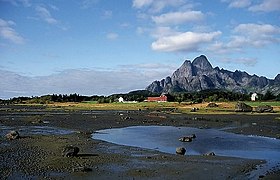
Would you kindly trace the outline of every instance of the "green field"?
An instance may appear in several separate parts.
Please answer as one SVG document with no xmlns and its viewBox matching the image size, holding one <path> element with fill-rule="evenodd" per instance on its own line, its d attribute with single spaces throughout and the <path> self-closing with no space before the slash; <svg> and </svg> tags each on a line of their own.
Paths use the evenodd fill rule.
<svg viewBox="0 0 280 180">
<path fill-rule="evenodd" d="M 255 107 L 256 106 L 265 105 L 276 106 L 280 106 L 280 101 L 267 101 L 263 102 L 259 101 L 251 102 L 253 101 L 246 101 L 245 103 L 251 106 Z"/>
<path fill-rule="evenodd" d="M 87 101 L 80 103 L 52 103 L 44 105 L 51 109 L 63 109 L 72 111 L 79 110 L 141 110 L 147 110 L 145 109 L 154 110 L 161 110 L 171 111 L 175 113 L 186 113 L 209 114 L 228 114 L 235 113 L 235 106 L 237 102 L 215 102 L 220 106 L 213 108 L 207 108 L 208 102 L 201 103 L 181 102 L 183 103 L 173 102 L 148 102 L 126 103 L 121 103 L 117 102 L 109 103 L 99 103 L 96 101 Z M 256 101 L 258 102 L 245 101 L 245 103 L 255 108 L 261 105 L 268 105 L 273 106 L 274 113 L 280 113 L 280 101 L 268 101 L 264 102 Z M 195 113 L 190 111 L 194 108 L 199 108 Z"/>
</svg>

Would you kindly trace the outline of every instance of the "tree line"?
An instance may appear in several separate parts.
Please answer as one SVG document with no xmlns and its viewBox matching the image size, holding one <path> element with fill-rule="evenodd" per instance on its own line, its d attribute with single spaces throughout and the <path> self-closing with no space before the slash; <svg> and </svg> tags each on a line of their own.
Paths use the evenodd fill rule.
<svg viewBox="0 0 280 180">
<path fill-rule="evenodd" d="M 66 95 L 68 94 L 56 94 L 39 96 L 31 97 L 16 97 L 6 100 L 0 100 L 0 104 L 33 104 L 31 103 L 38 104 L 47 104 L 57 102 L 79 102 L 94 101 L 97 103 L 108 103 L 117 102 L 119 97 L 123 97 L 127 101 L 136 101 L 141 102 L 147 99 L 147 97 L 151 97 L 160 96 L 160 93 L 153 93 L 149 91 L 143 90 L 139 90 L 137 91 L 133 91 L 128 93 L 120 94 L 114 94 L 107 96 L 101 96 L 95 95 L 91 96 L 87 96 L 76 94 L 77 93 Z M 168 97 L 168 101 L 175 102 L 193 102 L 193 103 L 225 101 L 249 101 L 252 93 L 248 94 L 239 93 L 230 91 L 214 90 L 203 90 L 198 92 L 186 92 L 166 94 Z M 269 90 L 264 94 L 258 94 L 258 100 L 263 101 L 272 100 L 276 101 L 280 101 L 280 93 L 277 95 L 273 95 Z"/>
</svg>

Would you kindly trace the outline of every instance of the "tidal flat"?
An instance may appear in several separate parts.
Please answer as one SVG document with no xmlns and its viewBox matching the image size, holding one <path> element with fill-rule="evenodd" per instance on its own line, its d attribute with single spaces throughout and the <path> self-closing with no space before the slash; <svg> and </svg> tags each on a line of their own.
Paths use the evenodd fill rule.
<svg viewBox="0 0 280 180">
<path fill-rule="evenodd" d="M 280 128 L 279 113 L 261 115 L 255 115 L 243 113 L 227 114 L 204 114 L 194 113 L 190 114 L 178 113 L 167 110 L 154 109 L 142 110 L 84 110 L 80 109 L 72 110 L 61 108 L 52 109 L 45 106 L 25 106 L 8 105 L 0 107 L 0 126 L 1 130 L 0 147 L 0 173 L 4 179 L 40 179 L 44 178 L 57 179 L 106 179 L 110 178 L 117 179 L 257 179 L 261 178 L 270 179 L 280 179 L 280 169 L 279 162 L 264 170 L 268 162 L 266 158 L 231 156 L 227 154 L 223 154 L 213 147 L 216 156 L 203 156 L 202 147 L 204 142 L 202 137 L 207 137 L 207 131 L 221 131 L 221 137 L 217 135 L 207 144 L 219 146 L 219 141 L 228 134 L 235 136 L 256 137 L 273 139 L 278 142 L 280 135 Z M 121 144 L 93 138 L 95 132 L 101 132 L 105 129 L 140 127 L 148 127 L 149 134 L 156 129 L 149 129 L 155 127 L 162 130 L 168 127 L 175 127 L 180 130 L 185 129 L 184 133 L 173 134 L 168 132 L 163 135 L 165 141 L 175 145 L 168 151 L 162 151 L 156 148 L 148 148 Z M 80 151 L 76 157 L 65 157 L 61 155 L 64 147 L 70 145 L 79 147 Z M 197 139 L 193 142 L 180 143 L 177 138 L 194 132 L 198 135 Z M 19 131 L 20 138 L 13 140 L 7 140 L 4 135 L 11 130 Z M 177 146 L 185 146 L 187 151 L 184 156 L 172 153 L 172 149 Z M 224 145 L 229 149 L 237 150 L 246 147 L 246 140 L 230 146 Z M 147 137 L 140 137 L 142 141 L 148 143 L 154 141 L 153 136 Z M 127 135 L 126 139 L 132 143 L 136 141 L 138 137 Z M 230 142 L 231 138 L 223 139 L 223 143 Z M 196 146 L 201 148 L 196 151 Z M 262 147 L 265 152 L 265 146 Z"/>
</svg>

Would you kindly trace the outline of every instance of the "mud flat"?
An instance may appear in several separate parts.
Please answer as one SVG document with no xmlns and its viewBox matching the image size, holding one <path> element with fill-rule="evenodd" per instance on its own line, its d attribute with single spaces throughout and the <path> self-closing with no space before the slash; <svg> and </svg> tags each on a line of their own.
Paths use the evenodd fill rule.
<svg viewBox="0 0 280 180">
<path fill-rule="evenodd" d="M 206 129 L 219 129 L 220 131 L 243 135 L 271 137 L 279 141 L 280 133 L 280 114 L 253 115 L 247 114 L 209 115 L 172 113 L 167 111 L 154 111 L 150 110 L 134 111 L 102 111 L 51 109 L 41 106 L 0 106 L 0 126 L 1 130 L 0 147 L 0 174 L 5 179 L 39 179 L 43 178 L 60 179 L 106 179 L 110 178 L 119 179 L 231 179 L 246 179 L 250 178 L 279 179 L 280 175 L 280 169 L 279 164 L 265 171 L 258 171 L 267 163 L 265 159 L 246 158 L 223 156 L 204 156 L 198 153 L 183 156 L 153 149 L 120 145 L 102 140 L 92 139 L 92 133 L 106 129 L 142 126 L 150 126 L 163 127 L 170 126 L 180 128 L 196 128 L 200 130 Z M 80 151 L 76 157 L 62 157 L 63 148 L 70 145 L 79 147 Z M 7 140 L 4 136 L 9 130 L 17 130 L 21 136 L 18 140 Z M 131 142 L 136 141 L 131 136 Z M 147 143 L 152 139 L 146 139 Z"/>
</svg>

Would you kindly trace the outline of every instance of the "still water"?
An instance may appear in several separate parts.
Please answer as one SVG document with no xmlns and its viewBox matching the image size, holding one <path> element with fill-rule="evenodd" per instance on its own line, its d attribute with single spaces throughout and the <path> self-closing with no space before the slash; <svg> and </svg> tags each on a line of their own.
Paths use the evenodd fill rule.
<svg viewBox="0 0 280 180">
<path fill-rule="evenodd" d="M 187 151 L 185 155 L 201 155 L 210 152 L 214 152 L 216 155 L 221 156 L 235 157 L 251 159 L 262 159 L 268 161 L 263 169 L 264 170 L 268 170 L 277 167 L 279 168 L 280 162 L 280 140 L 278 139 L 258 136 L 250 136 L 231 133 L 215 129 L 202 129 L 186 127 L 160 126 L 131 126 L 133 127 L 118 128 L 99 130 L 92 134 L 92 138 L 120 145 L 130 146 L 151 149 L 167 153 L 175 154 L 176 147 L 185 147 Z M 192 142 L 180 142 L 178 139 L 183 136 L 187 136 L 195 133 L 196 137 Z"/>
</svg>

